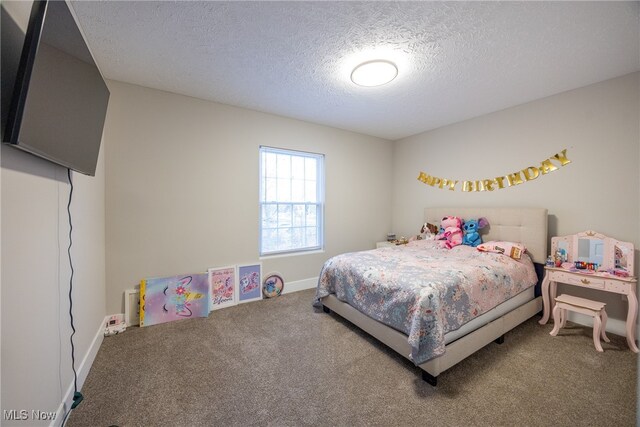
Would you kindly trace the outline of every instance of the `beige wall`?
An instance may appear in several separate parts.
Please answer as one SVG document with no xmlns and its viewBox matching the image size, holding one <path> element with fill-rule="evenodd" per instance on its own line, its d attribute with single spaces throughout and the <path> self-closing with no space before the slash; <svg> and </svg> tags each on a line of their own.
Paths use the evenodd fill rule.
<svg viewBox="0 0 640 427">
<path fill-rule="evenodd" d="M 422 222 L 422 209 L 426 206 L 523 206 L 547 207 L 549 211 L 549 235 L 565 235 L 592 229 L 621 240 L 631 241 L 640 249 L 640 201 L 638 184 L 640 176 L 638 161 L 640 154 L 639 106 L 640 72 L 628 75 L 469 120 L 397 141 L 394 148 L 393 228 L 397 233 L 414 234 Z M 430 187 L 417 180 L 420 170 L 435 176 L 463 181 L 485 179 L 512 173 L 530 166 L 539 166 L 541 161 L 566 148 L 571 163 L 551 173 L 520 185 L 491 192 L 471 192 L 451 191 Z M 606 301 L 610 316 L 621 319 L 626 317 L 626 304 L 620 297 L 592 291 L 585 296 Z"/>
<path fill-rule="evenodd" d="M 73 390 L 73 375 L 71 364 L 69 301 L 68 297 L 70 270 L 67 254 L 69 226 L 66 211 L 70 187 L 67 181 L 67 169 L 3 144 L 0 150 L 1 211 L 1 378 L 2 410 L 27 410 L 30 418 L 32 410 L 48 411 L 67 410 L 60 406 L 65 398 L 68 406 Z M 76 366 L 81 386 L 101 341 L 105 314 L 104 157 L 101 153 L 95 178 L 73 173 L 74 190 L 71 208 L 73 223 L 73 245 L 71 249 L 75 273 L 73 287 L 73 312 L 76 331 L 74 338 Z M 3 60 L 17 61 L 30 11 L 31 2 L 12 2 L 2 1 Z M 50 425 L 47 421 L 37 422 L 31 418 L 26 421 L 9 421 L 3 418 L 2 425 Z M 6 80 L 14 80 L 3 63 L 3 89 Z M 4 37 L 8 30 L 17 30 L 16 37 Z M 59 425 L 64 414 L 60 412 L 57 419 Z M 7 46 L 10 38 L 17 46 Z M 3 91 L 3 105 L 7 94 Z M 10 51 L 10 57 L 4 57 Z"/>
<path fill-rule="evenodd" d="M 324 261 L 331 256 L 343 252 L 374 248 L 376 241 L 384 238 L 391 224 L 391 170 L 392 144 L 384 140 L 313 124 L 113 81 L 108 83 L 111 93 L 108 118 L 105 128 L 106 155 L 107 305 L 109 312 L 121 312 L 123 308 L 123 290 L 135 287 L 141 278 L 205 271 L 209 267 L 258 261 L 258 149 L 260 145 L 324 153 L 326 174 L 325 249 L 323 253 L 263 259 L 263 272 L 279 271 L 288 282 L 317 277 Z"/>
<path fill-rule="evenodd" d="M 71 362 L 69 301 L 68 297 L 70 270 L 67 254 L 69 226 L 66 208 L 70 190 L 66 169 L 7 146 L 1 146 L 2 240 L 2 270 L 1 274 L 2 296 L 2 410 L 16 409 L 57 411 L 73 383 Z M 101 341 L 102 325 L 105 315 L 104 163 L 101 156 L 95 178 L 73 173 L 74 190 L 71 208 L 73 223 L 73 244 L 71 249 L 74 269 L 73 292 L 73 313 L 76 332 L 74 336 L 76 368 L 80 375 L 79 386 L 88 372 L 94 354 Z M 82 371 L 82 363 L 87 358 L 91 359 Z"/>
</svg>

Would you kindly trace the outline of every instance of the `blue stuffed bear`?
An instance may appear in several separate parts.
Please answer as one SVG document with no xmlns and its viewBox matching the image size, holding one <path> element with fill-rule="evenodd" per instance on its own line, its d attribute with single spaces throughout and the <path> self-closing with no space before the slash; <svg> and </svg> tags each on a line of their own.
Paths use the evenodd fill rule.
<svg viewBox="0 0 640 427">
<path fill-rule="evenodd" d="M 488 219 L 482 217 L 478 219 L 472 219 L 465 221 L 463 226 L 464 232 L 463 240 L 462 244 L 470 246 L 475 247 L 482 243 L 482 239 L 478 231 L 488 225 L 489 225 Z"/>
</svg>

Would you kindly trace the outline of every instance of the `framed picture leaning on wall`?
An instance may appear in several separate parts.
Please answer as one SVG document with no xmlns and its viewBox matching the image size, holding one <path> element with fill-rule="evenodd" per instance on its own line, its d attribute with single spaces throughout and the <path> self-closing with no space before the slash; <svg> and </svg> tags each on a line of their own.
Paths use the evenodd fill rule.
<svg viewBox="0 0 640 427">
<path fill-rule="evenodd" d="M 236 294 L 238 303 L 248 302 L 262 299 L 261 263 L 255 263 L 253 264 L 248 264 L 238 265 L 238 268 Z"/>
<path fill-rule="evenodd" d="M 237 275 L 235 266 L 225 266 L 227 267 L 209 268 L 208 271 L 208 275 L 211 298 L 211 310 L 215 310 L 235 305 L 237 304 L 236 289 L 236 279 Z"/>
</svg>

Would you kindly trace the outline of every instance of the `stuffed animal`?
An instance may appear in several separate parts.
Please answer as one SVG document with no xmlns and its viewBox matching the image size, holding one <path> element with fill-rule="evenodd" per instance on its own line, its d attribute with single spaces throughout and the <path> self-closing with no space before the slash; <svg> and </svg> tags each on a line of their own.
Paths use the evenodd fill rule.
<svg viewBox="0 0 640 427">
<path fill-rule="evenodd" d="M 436 237 L 435 236 L 439 231 L 438 227 L 433 224 L 429 223 L 424 223 L 420 231 L 420 234 L 417 236 L 418 240 L 425 239 L 432 240 Z"/>
<path fill-rule="evenodd" d="M 487 218 L 482 217 L 478 219 L 472 219 L 465 221 L 463 226 L 464 230 L 464 235 L 462 244 L 470 246 L 475 247 L 482 243 L 482 239 L 478 231 L 483 228 L 489 224 Z"/>
<path fill-rule="evenodd" d="M 462 225 L 463 227 L 463 222 L 461 218 L 452 216 L 447 216 L 442 219 L 440 229 L 440 233 L 436 236 L 436 240 L 443 240 L 442 246 L 450 249 L 455 246 L 462 244 L 463 236 Z"/>
</svg>

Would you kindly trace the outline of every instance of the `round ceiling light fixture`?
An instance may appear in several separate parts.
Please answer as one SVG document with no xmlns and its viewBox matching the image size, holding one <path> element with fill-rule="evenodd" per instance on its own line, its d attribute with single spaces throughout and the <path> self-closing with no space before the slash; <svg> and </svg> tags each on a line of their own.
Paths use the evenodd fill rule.
<svg viewBox="0 0 640 427">
<path fill-rule="evenodd" d="M 398 74 L 398 69 L 394 63 L 386 60 L 372 60 L 360 64 L 351 72 L 351 80 L 358 85 L 368 87 L 380 86 L 388 83 L 395 79 Z"/>
</svg>

